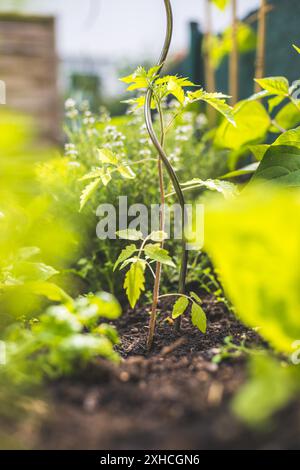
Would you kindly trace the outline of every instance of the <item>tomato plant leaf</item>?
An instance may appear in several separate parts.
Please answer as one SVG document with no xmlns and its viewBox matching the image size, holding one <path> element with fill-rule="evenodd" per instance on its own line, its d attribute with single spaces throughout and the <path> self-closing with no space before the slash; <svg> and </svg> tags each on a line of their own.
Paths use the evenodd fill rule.
<svg viewBox="0 0 300 470">
<path fill-rule="evenodd" d="M 141 231 L 138 231 L 134 229 L 126 229 L 124 230 L 123 230 L 116 232 L 117 236 L 122 239 L 134 241 L 143 240 L 143 235 Z"/>
<path fill-rule="evenodd" d="M 191 316 L 193 325 L 197 327 L 203 334 L 205 334 L 207 329 L 207 320 L 206 315 L 201 306 L 197 303 L 193 302 L 191 312 Z"/>
<path fill-rule="evenodd" d="M 140 261 L 135 262 L 137 263 L 132 264 L 129 270 L 126 275 L 124 285 L 129 302 L 131 307 L 134 308 L 142 293 L 145 289 L 145 274 L 144 276 L 145 265 Z"/>
<path fill-rule="evenodd" d="M 272 94 L 279 96 L 285 97 L 289 96 L 289 84 L 288 80 L 284 77 L 269 77 L 267 78 L 259 79 L 255 79 L 256 83 L 257 83 L 265 90 Z"/>
<path fill-rule="evenodd" d="M 121 175 L 122 176 L 127 179 L 132 179 L 136 176 L 132 169 L 127 165 L 119 165 L 117 169 L 117 170 Z"/>
<path fill-rule="evenodd" d="M 228 173 L 222 176 L 223 179 L 229 179 L 245 175 L 249 175 L 254 173 L 257 169 L 259 165 L 259 162 L 256 162 L 251 164 L 234 171 Z"/>
<path fill-rule="evenodd" d="M 149 239 L 155 242 L 162 242 L 168 238 L 168 234 L 166 232 L 162 231 L 154 231 L 150 234 Z"/>
<path fill-rule="evenodd" d="M 137 249 L 136 246 L 137 245 L 131 244 L 133 245 L 128 245 L 127 247 L 123 249 L 116 262 L 114 266 L 113 271 L 115 271 L 118 266 L 133 255 Z"/>
<path fill-rule="evenodd" d="M 181 316 L 186 310 L 189 304 L 189 302 L 188 298 L 184 297 L 180 297 L 175 303 L 173 307 L 172 316 L 173 319 L 175 319 Z"/>
<path fill-rule="evenodd" d="M 186 189 L 189 187 L 194 188 L 198 187 L 201 188 L 205 188 L 212 191 L 216 191 L 222 194 L 226 198 L 230 198 L 237 195 L 237 186 L 232 183 L 219 180 L 210 180 L 212 179 L 204 180 L 195 178 L 181 185 L 182 187 Z"/>
<path fill-rule="evenodd" d="M 105 148 L 101 148 L 103 149 L 98 149 L 98 159 L 99 159 L 101 163 L 105 163 L 114 165 L 118 165 L 119 164 L 119 160 L 117 156 L 109 149 Z"/>
<path fill-rule="evenodd" d="M 271 146 L 269 150 L 267 151 L 251 181 L 251 184 L 261 181 L 271 181 L 284 186 L 291 187 L 300 187 L 300 148 L 278 145 L 276 146 Z"/>
<path fill-rule="evenodd" d="M 29 282 L 25 284 L 26 289 L 31 293 L 36 295 L 43 296 L 50 300 L 54 302 L 72 302 L 72 298 L 62 289 L 55 284 L 50 282 L 44 281 L 37 281 L 35 282 Z"/>
<path fill-rule="evenodd" d="M 167 250 L 161 248 L 159 244 L 147 244 L 145 248 L 145 254 L 151 259 L 160 263 L 167 265 L 171 267 L 175 267 L 175 265 Z"/>
<path fill-rule="evenodd" d="M 101 183 L 101 178 L 97 178 L 85 187 L 81 194 L 80 199 L 80 213 L 88 202 L 99 187 Z"/>
<path fill-rule="evenodd" d="M 190 292 L 190 297 L 197 302 L 197 303 L 202 304 L 202 301 L 200 297 L 194 292 Z"/>
<path fill-rule="evenodd" d="M 225 120 L 222 123 L 217 130 L 215 139 L 215 143 L 218 147 L 236 150 L 240 149 L 247 144 L 260 142 L 266 135 L 271 125 L 271 120 L 266 110 L 262 104 L 256 101 L 243 101 L 235 106 L 233 113 L 236 124 L 236 128 Z M 252 119 L 248 119 L 250 115 Z"/>
</svg>

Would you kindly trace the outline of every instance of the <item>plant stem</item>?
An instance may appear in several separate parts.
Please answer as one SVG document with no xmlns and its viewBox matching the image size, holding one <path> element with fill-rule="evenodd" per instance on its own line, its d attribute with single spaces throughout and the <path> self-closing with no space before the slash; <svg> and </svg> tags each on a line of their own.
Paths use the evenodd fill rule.
<svg viewBox="0 0 300 470">
<path fill-rule="evenodd" d="M 161 162 L 164 166 L 171 180 L 181 208 L 182 216 L 182 255 L 180 271 L 179 286 L 179 292 L 183 295 L 185 292 L 186 275 L 187 271 L 188 255 L 187 253 L 184 229 L 185 225 L 185 199 L 176 174 L 169 160 L 156 135 L 154 130 L 151 112 L 151 103 L 153 95 L 153 90 L 151 85 L 147 91 L 145 107 L 145 120 L 148 132 L 153 144 L 159 155 Z M 158 64 L 160 68 L 159 72 L 161 72 L 163 65 L 168 55 L 172 37 L 173 27 L 173 18 L 170 0 L 164 0 L 167 17 L 167 31 L 165 41 L 159 62 Z M 176 323 L 176 329 L 179 330 L 181 322 L 180 317 Z"/>
<path fill-rule="evenodd" d="M 152 348 L 155 331 L 156 323 L 158 301 L 159 301 L 160 286 L 162 267 L 161 263 L 157 262 L 156 267 L 154 287 L 153 294 L 153 300 L 151 309 L 151 313 L 149 325 L 149 329 L 147 341 L 147 348 L 149 352 Z M 163 172 L 163 168 L 162 161 L 160 156 L 158 156 L 158 166 L 159 182 L 161 205 L 160 209 L 159 222 L 159 227 L 162 232 L 164 232 L 165 226 L 164 208 L 165 204 L 165 194 Z M 165 129 L 162 109 L 161 104 L 159 100 L 157 100 L 157 106 L 159 115 L 161 132 L 161 147 L 164 148 L 165 134 Z M 164 243 L 162 240 L 161 247 L 163 248 Z"/>
</svg>

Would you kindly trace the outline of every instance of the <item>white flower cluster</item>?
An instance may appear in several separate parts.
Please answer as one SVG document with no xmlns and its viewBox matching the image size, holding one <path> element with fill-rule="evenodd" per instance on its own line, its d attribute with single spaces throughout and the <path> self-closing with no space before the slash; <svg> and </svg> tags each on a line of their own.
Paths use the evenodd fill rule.
<svg viewBox="0 0 300 470">
<path fill-rule="evenodd" d="M 72 120 L 76 119 L 78 117 L 79 113 L 79 112 L 77 108 L 77 104 L 75 100 L 71 98 L 70 98 L 66 100 L 65 105 L 66 113 L 66 117 Z"/>
<path fill-rule="evenodd" d="M 78 157 L 78 152 L 75 145 L 71 143 L 67 143 L 65 146 L 65 156 L 76 158 Z"/>
<path fill-rule="evenodd" d="M 103 147 L 108 149 L 116 153 L 122 158 L 124 158 L 126 154 L 125 149 L 125 145 L 124 143 L 126 139 L 125 135 L 118 131 L 116 127 L 111 125 L 108 125 L 104 130 L 103 136 L 102 136 L 105 143 Z"/>
</svg>

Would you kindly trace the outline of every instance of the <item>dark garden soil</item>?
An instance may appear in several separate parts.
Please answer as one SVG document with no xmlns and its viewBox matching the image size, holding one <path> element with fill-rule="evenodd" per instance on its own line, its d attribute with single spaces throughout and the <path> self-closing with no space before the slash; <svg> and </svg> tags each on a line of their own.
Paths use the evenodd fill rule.
<svg viewBox="0 0 300 470">
<path fill-rule="evenodd" d="M 183 319 L 182 334 L 177 334 L 166 319 L 170 311 L 168 304 L 162 305 L 154 349 L 150 355 L 146 355 L 145 344 L 147 328 L 148 311 L 127 312 L 120 321 L 118 327 L 122 341 L 120 348 L 123 361 L 119 367 L 100 361 L 71 381 L 64 380 L 52 385 L 47 399 L 35 402 L 35 418 L 26 422 L 16 436 L 25 447 L 39 449 L 104 449 L 108 450 L 149 449 L 262 449 L 279 449 L 300 448 L 300 407 L 295 403 L 275 418 L 271 427 L 258 431 L 251 431 L 241 424 L 230 411 L 231 398 L 248 376 L 245 358 L 231 359 L 217 366 L 211 362 L 215 349 L 221 346 L 226 336 L 231 335 L 238 342 L 246 335 L 249 345 L 261 342 L 253 331 L 246 329 L 231 316 L 222 304 L 218 304 L 209 297 L 203 304 L 208 316 L 208 333 L 204 336 L 194 329 L 187 318 Z"/>
</svg>

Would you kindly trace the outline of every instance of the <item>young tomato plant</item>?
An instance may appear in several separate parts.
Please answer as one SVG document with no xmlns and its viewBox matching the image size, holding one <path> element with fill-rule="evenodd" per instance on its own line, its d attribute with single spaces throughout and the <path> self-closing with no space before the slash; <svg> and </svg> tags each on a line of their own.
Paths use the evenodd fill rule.
<svg viewBox="0 0 300 470">
<path fill-rule="evenodd" d="M 120 238 L 135 242 L 139 242 L 140 246 L 133 243 L 125 247 L 122 251 L 114 266 L 114 271 L 118 268 L 122 270 L 130 266 L 125 277 L 124 287 L 126 291 L 131 307 L 134 308 L 141 294 L 145 289 L 145 272 L 148 267 L 155 280 L 156 275 L 152 267 L 153 263 L 157 263 L 176 268 L 175 264 L 172 259 L 167 250 L 161 247 L 161 243 L 166 239 L 167 234 L 161 231 L 154 231 L 148 236 L 144 238 L 142 232 L 132 229 L 127 229 L 116 233 Z M 159 296 L 158 300 L 163 298 L 172 297 L 178 297 L 174 305 L 171 317 L 175 320 L 181 317 L 191 304 L 191 316 L 193 325 L 197 327 L 202 333 L 206 333 L 206 316 L 201 306 L 202 301 L 196 293 L 191 292 L 189 296 L 184 294 L 167 294 Z"/>
<path fill-rule="evenodd" d="M 225 103 L 227 96 L 220 93 L 208 93 L 201 89 L 194 91 L 186 91 L 189 88 L 197 86 L 186 78 L 168 75 L 161 78 L 160 74 L 162 67 L 162 63 L 148 70 L 139 66 L 134 73 L 120 80 L 129 85 L 128 91 L 138 91 L 141 95 L 127 101 L 135 110 L 145 106 L 145 118 L 148 131 L 152 141 L 158 153 L 158 182 L 161 200 L 161 208 L 165 206 L 165 193 L 163 169 L 164 166 L 169 176 L 182 211 L 182 255 L 179 280 L 179 295 L 185 297 L 185 285 L 188 259 L 184 229 L 185 217 L 185 201 L 182 189 L 175 171 L 165 151 L 164 146 L 167 133 L 177 123 L 178 119 L 188 105 L 201 101 L 206 102 L 222 114 L 230 123 L 234 124 L 232 108 Z M 149 329 L 148 346 L 150 350 L 153 342 L 156 320 L 156 314 L 159 297 L 162 265 L 161 260 L 157 259 L 154 286 L 152 308 Z M 175 98 L 179 105 L 170 117 L 168 112 L 168 122 L 163 111 L 167 107 L 167 103 L 170 98 Z M 152 123 L 151 110 L 158 113 L 160 138 L 156 136 Z M 160 231 L 164 232 L 165 223 L 163 209 L 160 214 Z M 137 275 L 141 284 L 141 267 L 130 272 L 131 276 Z M 164 240 L 160 240 L 160 249 L 163 250 Z M 175 325 L 180 326 L 179 314 Z M 128 282 L 126 278 L 125 285 L 128 293 Z M 182 305 L 186 301 L 181 301 Z"/>
</svg>

